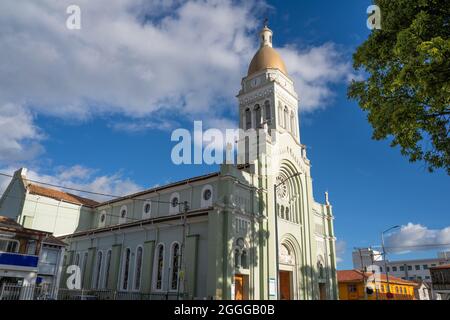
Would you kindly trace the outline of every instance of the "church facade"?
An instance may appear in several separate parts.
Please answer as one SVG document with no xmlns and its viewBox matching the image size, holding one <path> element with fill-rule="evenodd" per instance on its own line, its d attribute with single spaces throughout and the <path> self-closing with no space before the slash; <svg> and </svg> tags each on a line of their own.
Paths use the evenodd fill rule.
<svg viewBox="0 0 450 320">
<path fill-rule="evenodd" d="M 112 200 L 83 207 L 90 214 L 83 214 L 83 222 L 71 233 L 61 237 L 67 244 L 64 270 L 71 265 L 78 265 L 81 270 L 81 286 L 86 289 L 106 289 L 124 292 L 195 299 L 337 299 L 336 257 L 332 207 L 326 194 L 324 204 L 314 201 L 310 162 L 307 157 L 305 148 L 300 142 L 298 98 L 282 58 L 272 47 L 272 32 L 266 25 L 260 32 L 260 48 L 253 58 L 238 95 L 240 128 L 244 131 L 258 129 L 257 146 L 264 150 L 243 165 L 223 164 L 218 172 L 154 188 Z M 20 211 L 15 217 L 18 222 L 26 220 Z M 63 274 L 61 287 L 65 287 L 68 274 Z M 246 148 L 253 143 L 244 139 Z"/>
</svg>

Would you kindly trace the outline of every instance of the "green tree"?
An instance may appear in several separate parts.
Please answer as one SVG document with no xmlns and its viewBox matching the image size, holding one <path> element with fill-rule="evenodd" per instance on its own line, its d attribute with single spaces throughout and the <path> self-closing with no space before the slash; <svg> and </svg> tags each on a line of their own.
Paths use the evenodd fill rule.
<svg viewBox="0 0 450 320">
<path fill-rule="evenodd" d="M 374 0 L 381 10 L 381 30 L 373 30 L 367 40 L 359 46 L 353 56 L 354 69 L 366 72 L 367 76 L 364 81 L 352 81 L 348 90 L 348 97 L 357 101 L 362 110 L 367 111 L 368 119 L 373 128 L 373 139 L 379 140 L 391 138 L 391 147 L 399 146 L 402 154 L 408 157 L 411 162 L 424 161 L 430 172 L 438 168 L 444 168 L 450 176 L 450 140 L 449 136 L 450 98 L 450 45 L 449 34 L 450 0 Z"/>
</svg>

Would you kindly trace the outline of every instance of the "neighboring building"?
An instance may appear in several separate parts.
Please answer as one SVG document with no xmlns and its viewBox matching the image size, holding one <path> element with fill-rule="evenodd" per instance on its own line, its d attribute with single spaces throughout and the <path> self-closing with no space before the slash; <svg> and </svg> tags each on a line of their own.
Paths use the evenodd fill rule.
<svg viewBox="0 0 450 320">
<path fill-rule="evenodd" d="M 432 300 L 431 284 L 428 282 L 422 281 L 416 282 L 418 284 L 417 285 L 415 289 L 415 299 L 418 300 Z"/>
<path fill-rule="evenodd" d="M 383 260 L 382 255 L 380 251 L 374 250 L 371 248 L 360 248 L 353 251 L 352 254 L 353 268 L 358 270 L 362 270 L 375 263 Z"/>
<path fill-rule="evenodd" d="M 25 228 L 8 217 L 0 216 L 0 292 L 4 292 L 5 286 L 14 286 L 23 287 L 36 285 L 41 286 L 45 285 L 50 286 L 54 289 L 57 289 L 60 279 L 65 244 L 53 236 L 49 233 L 31 229 Z"/>
<path fill-rule="evenodd" d="M 448 265 L 443 265 L 430 268 L 430 270 L 432 281 L 432 292 L 436 295 L 438 300 L 450 300 L 450 264 L 446 264 Z"/>
<path fill-rule="evenodd" d="M 365 273 L 359 270 L 337 270 L 339 289 L 339 300 L 388 300 L 388 291 L 393 295 L 389 300 L 415 300 L 415 289 L 418 285 L 411 281 L 407 281 L 393 276 L 389 276 L 389 286 L 385 274 L 380 274 L 379 283 L 375 284 L 373 279 L 373 274 L 367 272 Z M 367 293 L 366 287 L 369 283 L 374 289 L 372 294 Z"/>
<path fill-rule="evenodd" d="M 192 299 L 337 299 L 336 257 L 332 207 L 326 195 L 324 204 L 314 201 L 310 162 L 306 155 L 306 147 L 300 143 L 298 98 L 281 56 L 272 47 L 272 31 L 265 25 L 260 34 L 261 46 L 251 62 L 238 96 L 240 128 L 248 132 L 263 128 L 258 134 L 259 146 L 266 151 L 257 153 L 256 159 L 248 159 L 249 144 L 245 143 L 245 165 L 222 165 L 218 172 L 143 191 L 106 202 L 89 206 L 84 199 L 79 202 L 70 219 L 73 234 L 62 237 L 68 244 L 65 266 L 75 264 L 81 267 L 83 289 L 106 289 L 150 296 L 177 296 Z M 42 215 L 46 215 L 46 208 L 42 207 L 22 212 L 19 205 L 10 202 L 9 208 L 17 207 L 16 216 L 22 224 L 24 216 L 33 215 L 33 221 L 40 220 Z M 46 218 L 46 228 L 61 229 L 56 213 L 51 219 Z M 77 226 L 75 216 L 81 218 Z M 189 208 L 183 206 L 187 201 Z"/>
<path fill-rule="evenodd" d="M 401 278 L 405 280 L 431 282 L 430 268 L 441 265 L 450 263 L 450 252 L 439 252 L 437 258 L 421 259 L 408 260 L 386 261 L 387 269 L 390 275 Z M 353 265 L 355 269 L 362 269 L 372 264 L 379 266 L 381 272 L 385 273 L 386 271 L 385 261 L 380 257 L 382 257 L 381 253 L 370 248 L 363 248 L 352 252 L 353 260 Z M 363 262 L 361 265 L 360 252 L 363 254 Z M 371 256 L 375 257 L 372 262 Z"/>
<path fill-rule="evenodd" d="M 14 175 L 10 183 L 0 199 L 0 215 L 8 216 L 27 228 L 35 229 L 51 233 L 56 236 L 67 235 L 75 232 L 79 229 L 84 229 L 92 224 L 92 209 L 98 202 L 72 194 L 49 188 L 28 181 L 26 175 L 28 169 L 22 168 L 14 173 Z"/>
</svg>

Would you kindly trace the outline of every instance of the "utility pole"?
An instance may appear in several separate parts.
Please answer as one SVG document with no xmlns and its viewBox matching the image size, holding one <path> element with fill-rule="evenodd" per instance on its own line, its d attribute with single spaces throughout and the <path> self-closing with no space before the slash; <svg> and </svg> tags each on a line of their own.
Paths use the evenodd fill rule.
<svg viewBox="0 0 450 320">
<path fill-rule="evenodd" d="M 187 223 L 187 213 L 189 210 L 189 205 L 187 201 L 183 201 L 183 232 L 181 249 L 180 260 L 181 271 L 181 275 L 183 279 L 183 298 L 184 300 L 186 289 L 186 265 L 184 255 L 185 257 L 185 249 L 186 237 L 187 231 L 186 233 Z M 178 279 L 177 298 L 179 301 L 180 297 L 180 275 L 178 275 Z"/>
<path fill-rule="evenodd" d="M 388 291 L 387 294 L 388 298 L 391 296 L 389 278 L 389 273 L 387 269 L 387 265 L 386 254 L 384 239 L 384 234 L 391 230 L 401 227 L 397 225 L 387 229 L 381 233 L 382 247 L 383 255 L 385 270 L 387 286 Z"/>
</svg>

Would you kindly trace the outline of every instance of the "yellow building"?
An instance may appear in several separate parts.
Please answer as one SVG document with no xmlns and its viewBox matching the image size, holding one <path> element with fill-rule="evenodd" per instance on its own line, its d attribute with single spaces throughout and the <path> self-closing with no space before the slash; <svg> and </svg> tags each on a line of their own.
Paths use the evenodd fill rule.
<svg viewBox="0 0 450 320">
<path fill-rule="evenodd" d="M 342 270 L 337 271 L 339 288 L 339 299 L 344 300 L 415 300 L 414 289 L 417 285 L 415 282 L 404 280 L 393 276 L 389 276 L 389 284 L 391 296 L 388 293 L 388 285 L 385 274 L 380 274 L 376 282 L 372 273 L 365 273 L 359 270 Z M 366 290 L 367 286 L 373 288 L 373 292 L 371 293 Z"/>
</svg>

